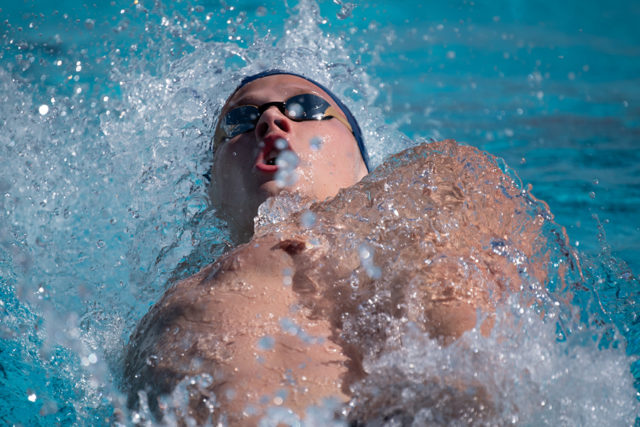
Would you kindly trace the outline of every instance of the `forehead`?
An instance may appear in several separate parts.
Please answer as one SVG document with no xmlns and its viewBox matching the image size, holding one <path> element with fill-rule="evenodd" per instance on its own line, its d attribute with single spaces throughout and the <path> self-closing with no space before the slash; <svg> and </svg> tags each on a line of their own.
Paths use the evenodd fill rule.
<svg viewBox="0 0 640 427">
<path fill-rule="evenodd" d="M 230 97 L 225 105 L 224 110 L 240 105 L 253 104 L 258 105 L 266 102 L 277 101 L 282 101 L 291 96 L 302 93 L 314 93 L 319 95 L 333 105 L 335 104 L 330 96 L 320 88 L 306 79 L 297 76 L 289 75 L 272 75 L 258 79 L 247 84 L 241 88 Z"/>
</svg>

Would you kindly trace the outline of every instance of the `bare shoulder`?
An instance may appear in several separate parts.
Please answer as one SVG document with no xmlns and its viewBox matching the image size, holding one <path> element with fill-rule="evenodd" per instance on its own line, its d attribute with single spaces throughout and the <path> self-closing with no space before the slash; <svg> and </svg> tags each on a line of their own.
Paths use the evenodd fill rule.
<svg viewBox="0 0 640 427">
<path fill-rule="evenodd" d="M 283 272 L 292 267 L 291 258 L 286 251 L 276 245 L 279 241 L 271 236 L 241 246 L 209 265 L 193 276 L 179 282 L 172 286 L 141 320 L 131 336 L 125 359 L 125 380 L 130 390 L 149 390 L 157 395 L 168 393 L 181 378 L 201 372 L 214 372 L 224 357 L 224 326 L 229 324 L 229 310 L 243 308 L 259 302 L 269 309 L 269 302 L 276 302 L 275 297 L 263 297 L 268 294 L 275 296 L 282 287 Z M 236 322 L 241 320 L 244 311 L 235 311 L 233 318 Z M 243 319 L 245 323 L 252 322 L 256 319 Z M 236 323 L 235 329 L 241 326 Z"/>
<path fill-rule="evenodd" d="M 231 384 L 239 391 L 257 375 L 264 381 L 257 389 L 264 394 L 280 384 L 282 373 L 292 366 L 307 366 L 299 378 L 314 378 L 312 391 L 295 395 L 300 409 L 324 396 L 347 394 L 350 382 L 365 375 L 360 361 L 384 348 L 391 325 L 410 321 L 422 326 L 429 334 L 448 343 L 476 325 L 478 310 L 490 317 L 506 294 L 517 290 L 528 280 L 546 281 L 545 239 L 541 230 L 545 211 L 499 160 L 477 149 L 449 140 L 412 147 L 395 155 L 354 186 L 341 190 L 335 198 L 319 202 L 276 223 L 263 227 L 252 241 L 239 247 L 195 275 L 173 286 L 142 320 L 130 340 L 125 375 L 133 390 L 144 389 L 156 395 L 168 393 L 180 379 L 205 372 L 213 376 L 210 390 L 218 395 Z M 305 343 L 283 331 L 283 319 L 311 332 L 334 347 Z M 259 367 L 255 361 L 256 342 L 263 336 L 272 336 L 275 349 Z M 246 397 L 256 390 L 247 387 Z"/>
<path fill-rule="evenodd" d="M 475 326 L 477 309 L 491 314 L 506 292 L 516 291 L 528 280 L 544 283 L 546 276 L 546 241 L 541 229 L 547 211 L 525 190 L 517 176 L 509 171 L 500 160 L 473 147 L 448 140 L 409 148 L 391 157 L 358 184 L 343 190 L 333 199 L 313 205 L 310 210 L 316 215 L 314 224 L 302 232 L 310 242 L 324 242 L 319 248 L 303 252 L 297 258 L 300 282 L 311 283 L 317 291 L 303 299 L 333 320 L 338 329 L 344 329 L 345 323 L 366 326 L 359 316 L 414 320 L 435 336 L 448 340 Z M 376 347 L 371 344 L 385 341 L 379 329 L 369 331 L 357 329 L 357 346 Z M 292 217 L 291 223 L 301 223 L 301 213 Z"/>
</svg>

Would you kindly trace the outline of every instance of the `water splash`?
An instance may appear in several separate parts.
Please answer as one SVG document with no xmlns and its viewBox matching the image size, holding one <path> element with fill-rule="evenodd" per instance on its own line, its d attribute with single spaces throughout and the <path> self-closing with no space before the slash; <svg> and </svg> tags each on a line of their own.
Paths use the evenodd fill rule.
<svg viewBox="0 0 640 427">
<path fill-rule="evenodd" d="M 177 10 L 160 3 L 144 6 L 142 2 L 113 13 L 117 20 L 102 33 L 100 21 L 91 17 L 77 22 L 97 37 L 89 49 L 77 47 L 63 34 L 48 40 L 2 38 L 0 158 L 4 167 L 0 169 L 0 304 L 2 349 L 0 378 L 8 380 L 1 399 L 12 404 L 0 410 L 1 418 L 29 424 L 109 424 L 120 415 L 123 421 L 153 419 L 145 406 L 130 417 L 118 388 L 121 348 L 134 324 L 169 284 L 215 259 L 231 243 L 224 225 L 209 208 L 204 175 L 210 165 L 209 139 L 216 115 L 241 76 L 274 67 L 285 68 L 331 84 L 337 94 L 344 95 L 364 131 L 374 165 L 379 164 L 386 155 L 412 143 L 384 123 L 375 103 L 382 85 L 355 65 L 342 37 L 322 31 L 325 21 L 314 1 L 301 1 L 285 22 L 253 21 L 250 13 L 225 5 L 209 9 Z M 511 335 L 504 318 L 488 340 L 472 332 L 449 350 L 443 350 L 424 336 L 407 334 L 407 345 L 367 361 L 370 371 L 381 370 L 362 385 L 361 401 L 383 388 L 409 381 L 401 401 L 411 407 L 417 386 L 410 375 L 418 372 L 437 380 L 437 369 L 430 365 L 432 359 L 451 371 L 450 359 L 466 354 L 458 347 L 478 348 L 478 360 L 500 367 L 481 378 L 496 396 L 514 396 L 498 409 L 506 416 L 512 416 L 515 405 L 523 410 L 517 421 L 550 422 L 566 416 L 588 424 L 634 416 L 633 392 L 624 373 L 630 361 L 623 356 L 625 337 L 629 354 L 637 354 L 637 279 L 607 251 L 598 259 L 583 259 L 584 278 L 563 254 L 563 237 L 540 208 L 545 234 L 558 239 L 548 250 L 558 273 L 551 277 L 550 292 L 571 290 L 580 313 L 532 285 L 541 313 L 557 316 L 557 322 L 540 322 L 529 308 L 512 314 L 530 334 Z M 262 211 L 258 224 L 271 224 L 308 205 L 293 203 L 278 216 Z M 167 407 L 184 408 L 186 388 L 204 384 L 187 378 Z M 519 255 L 505 243 L 496 243 L 497 254 L 517 263 Z M 562 394 L 581 389 L 604 391 L 562 401 Z M 481 365 L 471 354 L 459 362 L 471 373 Z M 435 412 L 417 411 L 415 420 L 437 420 Z M 541 98 L 540 78 L 531 83 L 536 98 Z M 256 9 L 257 18 L 271 19 L 268 10 Z M 317 419 L 330 419 L 330 410 L 315 412 Z M 345 3 L 339 13 L 346 20 L 352 11 Z M 388 373 L 398 360 L 405 360 L 398 373 Z M 604 388 L 600 384 L 619 384 L 618 393 Z M 521 383 L 505 375 L 514 372 L 522 375 Z M 279 18 L 285 12 L 281 6 L 273 6 Z M 100 42 L 99 35 L 109 34 L 108 42 Z M 574 367 L 590 374 L 581 377 Z"/>
</svg>

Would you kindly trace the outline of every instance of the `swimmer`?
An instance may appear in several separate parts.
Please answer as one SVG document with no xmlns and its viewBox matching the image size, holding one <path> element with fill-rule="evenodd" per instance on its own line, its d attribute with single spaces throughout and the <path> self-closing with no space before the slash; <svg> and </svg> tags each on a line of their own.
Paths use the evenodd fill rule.
<svg viewBox="0 0 640 427">
<path fill-rule="evenodd" d="M 211 171 L 211 200 L 237 242 L 245 242 L 193 276 L 173 285 L 143 318 L 130 338 L 124 372 L 132 407 L 143 390 L 154 413 L 159 416 L 172 405 L 162 400 L 185 378 L 197 378 L 188 384 L 189 404 L 171 416 L 192 418 L 198 422 L 225 422 L 231 425 L 254 425 L 272 407 L 285 407 L 301 419 L 311 405 L 346 404 L 352 397 L 352 386 L 368 377 L 362 360 L 375 356 L 392 344 L 388 331 L 412 323 L 447 346 L 467 331 L 477 326 L 486 335 L 492 328 L 492 313 L 508 291 L 517 291 L 523 271 L 543 282 L 545 270 L 539 219 L 526 217 L 528 202 L 510 178 L 487 156 L 477 150 L 448 141 L 415 147 L 394 156 L 370 175 L 367 155 L 358 125 L 350 112 L 329 90 L 305 77 L 279 71 L 270 71 L 245 79 L 222 108 L 213 140 L 214 162 Z M 254 229 L 254 219 L 261 204 L 268 201 L 297 201 L 301 210 L 274 224 L 262 224 Z M 491 408 L 476 398 L 475 404 L 460 399 L 451 405 L 451 414 L 483 418 Z M 277 160 L 289 151 L 297 159 L 296 180 L 283 180 L 278 174 L 286 168 Z M 384 402 L 371 400 L 368 408 L 355 408 L 359 422 L 384 413 Z M 511 255 L 520 257 L 518 263 L 509 262 Z"/>
</svg>

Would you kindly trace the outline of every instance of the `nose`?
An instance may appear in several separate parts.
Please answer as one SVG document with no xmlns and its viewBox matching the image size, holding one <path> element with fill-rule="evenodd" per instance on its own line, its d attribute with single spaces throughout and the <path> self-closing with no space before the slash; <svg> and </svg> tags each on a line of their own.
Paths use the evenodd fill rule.
<svg viewBox="0 0 640 427">
<path fill-rule="evenodd" d="M 289 133 L 291 129 L 291 120 L 281 112 L 276 106 L 272 106 L 263 112 L 255 126 L 255 132 L 257 139 L 262 139 L 267 135 L 273 131 L 282 131 L 286 133 Z"/>
</svg>

